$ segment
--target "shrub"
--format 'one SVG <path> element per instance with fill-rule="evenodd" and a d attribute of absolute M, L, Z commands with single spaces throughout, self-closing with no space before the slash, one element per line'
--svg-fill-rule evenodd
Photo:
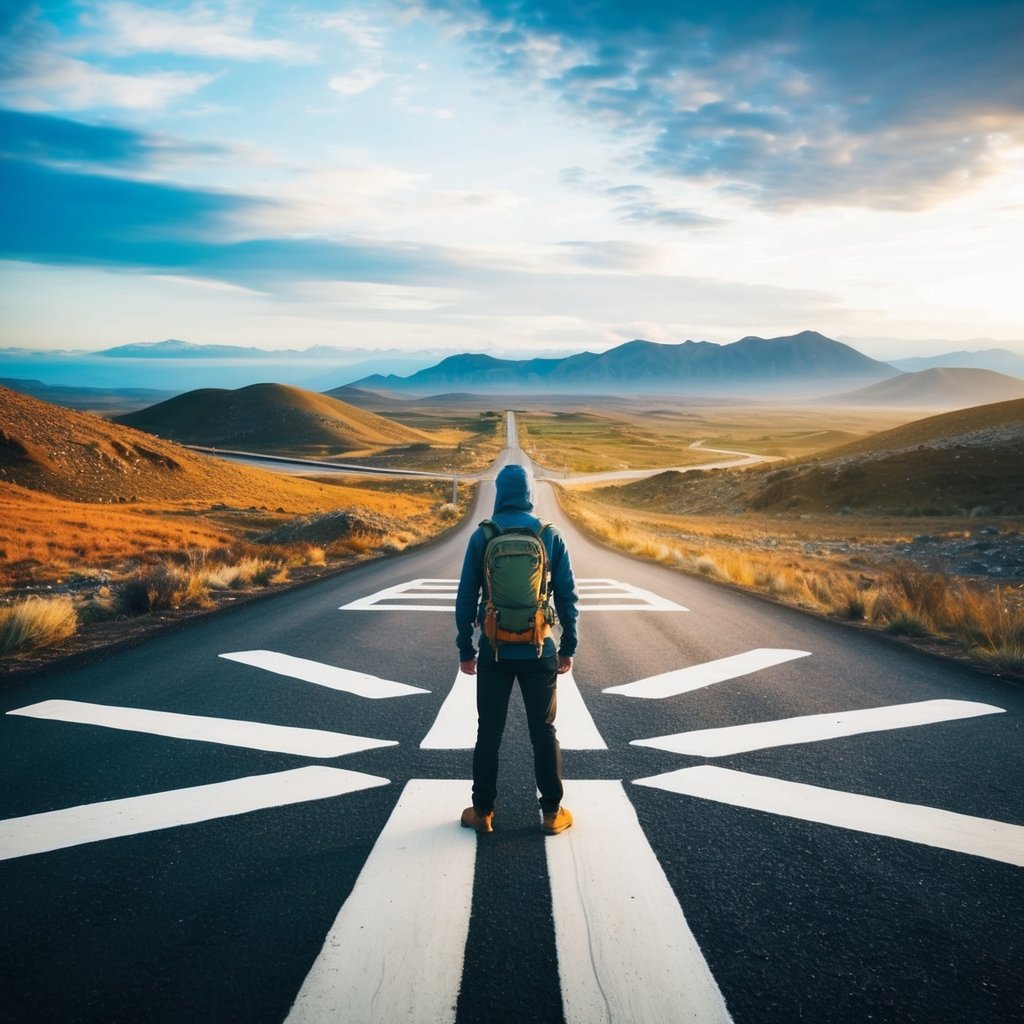
<path fill-rule="evenodd" d="M 124 581 L 117 591 L 115 605 L 119 613 L 129 615 L 140 615 L 159 610 L 178 608 L 182 602 L 186 589 L 181 577 L 169 566 L 161 564 L 142 569 Z"/>
<path fill-rule="evenodd" d="M 5 608 L 0 608 L 0 655 L 14 654 L 26 650 L 53 645 L 73 636 L 78 628 L 78 619 L 70 597 L 63 596 L 54 598 L 29 597 Z"/>

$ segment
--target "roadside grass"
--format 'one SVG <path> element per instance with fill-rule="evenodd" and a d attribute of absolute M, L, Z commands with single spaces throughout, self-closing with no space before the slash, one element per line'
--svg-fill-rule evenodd
<path fill-rule="evenodd" d="M 49 646 L 70 638 L 78 630 L 78 617 L 70 597 L 65 596 L 46 598 L 31 596 L 6 607 L 0 607 L 0 657 Z"/>
<path fill-rule="evenodd" d="M 284 544 L 257 539 L 283 524 L 299 522 L 302 529 L 324 529 L 316 512 L 296 516 L 282 508 L 239 508 L 190 501 L 105 505 L 69 501 L 0 482 L 0 659 L 56 646 L 101 624 L 108 630 L 120 622 L 158 613 L 192 613 L 212 609 L 241 595 L 320 575 L 372 558 L 399 552 L 453 527 L 472 504 L 472 485 L 461 485 L 459 505 L 450 505 L 451 485 L 443 481 L 404 481 L 391 493 L 383 480 L 364 490 L 353 488 L 351 479 L 314 488 L 325 496 L 320 508 L 328 527 L 340 501 L 357 526 L 328 540 L 300 538 Z"/>
<path fill-rule="evenodd" d="M 904 637 L 944 641 L 1001 670 L 1024 673 L 1024 592 L 1007 586 L 986 587 L 974 581 L 901 563 L 877 567 L 858 557 L 837 556 L 806 543 L 775 549 L 765 529 L 736 523 L 695 523 L 692 518 L 647 515 L 599 502 L 583 492 L 557 487 L 558 500 L 563 510 L 590 536 L 607 545 L 674 568 L 763 593 L 782 602 Z"/>

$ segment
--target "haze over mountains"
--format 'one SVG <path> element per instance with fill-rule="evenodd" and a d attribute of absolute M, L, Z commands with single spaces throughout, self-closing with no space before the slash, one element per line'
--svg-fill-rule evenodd
<path fill-rule="evenodd" d="M 635 340 L 601 353 L 585 352 L 559 359 L 539 358 L 512 361 L 479 354 L 455 355 L 407 377 L 375 375 L 351 382 L 356 388 L 430 393 L 442 390 L 492 391 L 541 390 L 555 391 L 730 392 L 758 389 L 815 389 L 827 382 L 853 384 L 873 382 L 897 375 L 898 370 L 811 330 L 793 336 L 770 339 L 748 337 L 728 345 L 691 341 L 673 345 Z"/>
<path fill-rule="evenodd" d="M 850 405 L 872 405 L 915 408 L 956 409 L 1024 398 L 1024 379 L 983 369 L 953 368 L 935 368 L 900 375 L 857 390 L 835 396 L 830 400 Z"/>

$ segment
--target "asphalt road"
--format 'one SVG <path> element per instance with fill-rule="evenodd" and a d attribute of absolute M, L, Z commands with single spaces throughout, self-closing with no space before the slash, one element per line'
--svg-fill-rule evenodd
<path fill-rule="evenodd" d="M 559 724 L 573 828 L 556 838 L 540 835 L 525 722 L 516 697 L 505 736 L 496 832 L 484 838 L 457 827 L 471 779 L 472 683 L 457 674 L 451 583 L 457 576 L 469 528 L 437 544 L 203 620 L 89 664 L 19 683 L 0 692 L 0 891 L 3 899 L 0 1020 L 24 1022 L 539 1021 L 934 1022 L 1011 1023 L 1024 1014 L 1024 690 L 897 644 L 597 548 L 562 519 L 542 482 L 538 510 L 563 529 L 582 585 L 581 644 L 572 678 L 561 683 Z M 488 513 L 493 489 L 485 483 L 470 525 Z"/>

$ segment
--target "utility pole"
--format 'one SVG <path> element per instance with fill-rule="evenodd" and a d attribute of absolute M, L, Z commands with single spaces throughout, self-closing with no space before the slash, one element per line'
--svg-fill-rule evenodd
<path fill-rule="evenodd" d="M 458 477 L 457 472 L 453 472 L 452 497 L 451 503 L 454 505 L 458 505 Z"/>

